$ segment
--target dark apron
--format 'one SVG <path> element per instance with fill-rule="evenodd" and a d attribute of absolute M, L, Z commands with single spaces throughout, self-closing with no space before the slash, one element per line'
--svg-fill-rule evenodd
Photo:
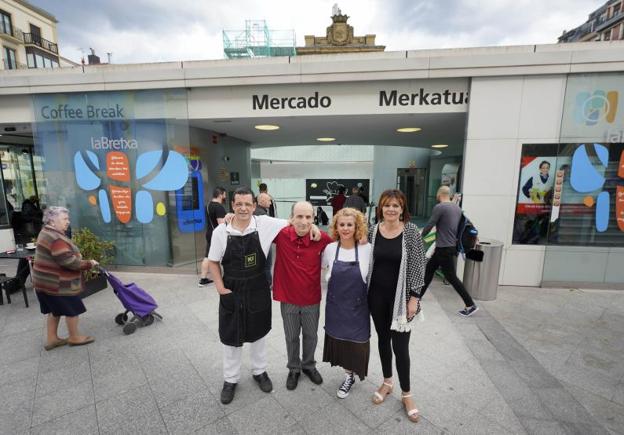
<path fill-rule="evenodd" d="M 370 329 L 369 310 L 367 300 L 367 287 L 361 275 L 359 263 L 358 246 L 355 246 L 356 260 L 352 262 L 338 261 L 340 246 L 338 243 L 328 286 L 325 317 L 326 321 L 325 328 L 326 333 L 333 338 L 363 343 L 368 342 L 370 337 Z"/>
<path fill-rule="evenodd" d="M 271 330 L 271 293 L 264 271 L 266 259 L 260 243 L 258 232 L 256 231 L 250 234 L 242 236 L 234 236 L 228 235 L 226 249 L 222 261 L 224 286 L 232 291 L 232 293 L 220 296 L 219 313 L 219 333 L 221 342 L 226 345 L 240 347 L 245 342 L 253 342 L 265 336 Z"/>

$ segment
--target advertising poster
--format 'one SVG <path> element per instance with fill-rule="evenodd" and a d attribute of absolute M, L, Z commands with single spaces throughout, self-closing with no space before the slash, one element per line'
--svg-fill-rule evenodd
<path fill-rule="evenodd" d="M 554 196 L 556 157 L 552 156 L 523 156 L 521 162 L 520 179 L 516 214 L 539 214 L 550 211 Z"/>

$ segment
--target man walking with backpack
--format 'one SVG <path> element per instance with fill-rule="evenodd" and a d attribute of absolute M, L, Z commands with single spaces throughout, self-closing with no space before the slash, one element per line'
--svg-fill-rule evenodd
<path fill-rule="evenodd" d="M 425 274 L 425 284 L 421 292 L 421 299 L 425 293 L 432 280 L 436 270 L 440 267 L 445 278 L 453 287 L 463 300 L 466 307 L 458 312 L 461 316 L 468 317 L 475 313 L 479 309 L 457 276 L 454 259 L 457 255 L 458 229 L 462 216 L 462 211 L 460 207 L 451 201 L 450 188 L 442 185 L 437 192 L 437 199 L 439 203 L 433 208 L 431 218 L 421 233 L 423 238 L 436 226 L 436 246 L 433 254 L 427 264 Z"/>

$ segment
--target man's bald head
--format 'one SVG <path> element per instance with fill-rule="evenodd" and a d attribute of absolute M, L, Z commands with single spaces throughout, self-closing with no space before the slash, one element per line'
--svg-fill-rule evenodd
<path fill-rule="evenodd" d="M 306 201 L 301 201 L 294 204 L 292 208 L 291 215 L 291 222 L 294 227 L 296 232 L 298 236 L 303 236 L 309 233 L 314 217 L 314 210 L 312 204 Z"/>
<path fill-rule="evenodd" d="M 260 193 L 257 198 L 257 201 L 260 206 L 267 209 L 270 207 L 271 203 L 271 196 L 266 193 Z"/>

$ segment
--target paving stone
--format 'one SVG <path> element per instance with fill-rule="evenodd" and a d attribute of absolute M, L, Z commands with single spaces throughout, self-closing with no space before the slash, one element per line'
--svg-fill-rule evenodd
<path fill-rule="evenodd" d="M 153 396 L 148 386 L 142 386 L 125 392 L 100 402 L 96 402 L 96 409 L 100 434 L 117 434 L 122 433 L 127 434 L 145 433 L 156 434 L 167 434 L 166 426 L 163 421 Z"/>
<path fill-rule="evenodd" d="M 190 394 L 208 390 L 207 386 L 196 372 L 192 366 L 188 362 L 188 369 L 185 365 L 179 372 L 165 374 L 164 376 L 148 378 L 149 385 L 158 405 L 161 408 Z"/>
<path fill-rule="evenodd" d="M 24 403 L 29 403 L 27 408 L 32 409 L 32 403 L 34 398 L 36 385 L 36 376 L 31 378 L 24 378 L 20 380 L 9 382 L 2 385 L 0 389 L 0 409 L 8 412 L 9 413 L 15 410 L 19 406 L 24 406 Z"/>
<path fill-rule="evenodd" d="M 0 372 L 0 390 L 2 389 L 4 384 L 17 382 L 24 379 L 36 379 L 38 371 L 40 358 L 39 356 L 5 365 Z M 0 398 L 2 395 L 0 392 Z"/>
<path fill-rule="evenodd" d="M 206 390 L 194 394 L 190 394 L 175 401 L 161 408 L 161 414 L 169 432 L 173 434 L 187 434 L 203 428 L 214 423 L 225 416 L 223 409 L 218 404 L 218 399 Z"/>
<path fill-rule="evenodd" d="M 73 364 L 69 363 L 66 367 L 59 369 L 43 372 L 40 366 L 40 371 L 37 384 L 37 397 L 45 396 L 51 393 L 79 385 L 87 381 L 91 382 L 91 374 L 89 362 L 90 361 L 86 360 L 79 363 Z"/>
<path fill-rule="evenodd" d="M 238 433 L 233 426 L 231 422 L 228 417 L 223 417 L 213 423 L 203 427 L 194 432 L 195 434 L 206 435 L 234 435 Z"/>
<path fill-rule="evenodd" d="M 147 384 L 147 379 L 138 365 L 133 367 L 121 367 L 117 370 L 106 371 L 99 374 L 93 373 L 93 380 L 95 399 L 98 402 L 108 398 L 113 397 L 122 392 L 136 388 Z"/>
<path fill-rule="evenodd" d="M 304 430 L 310 435 L 317 434 L 323 435 L 328 434 L 346 434 L 367 433 L 371 430 L 358 418 L 339 404 L 335 406 L 328 406 L 306 416 L 300 423 Z"/>
<path fill-rule="evenodd" d="M 94 435 L 98 434 L 98 428 L 96 414 L 94 405 L 90 405 L 77 411 L 67 414 L 55 419 L 34 427 L 30 431 L 31 435 L 42 435 L 59 434 L 70 435 L 74 434 L 79 435 Z"/>
<path fill-rule="evenodd" d="M 570 384 L 565 384 L 565 388 L 606 428 L 615 433 L 624 433 L 624 405 L 607 400 L 600 396 L 591 393 L 583 389 L 574 386 Z"/>
<path fill-rule="evenodd" d="M 0 406 L 0 435 L 11 435 L 27 433 L 31 424 L 32 402 L 32 398 L 22 402 L 13 402 L 10 407 Z"/>
<path fill-rule="evenodd" d="M 304 380 L 302 374 L 298 387 L 292 391 L 287 390 L 283 385 L 278 385 L 278 383 L 282 384 L 286 379 L 282 376 L 278 379 L 273 378 L 274 386 L 274 398 L 296 421 L 300 421 L 308 415 L 333 403 L 338 400 L 335 396 L 332 396 L 322 388 Z"/>
<path fill-rule="evenodd" d="M 94 403 L 94 394 L 91 380 L 89 380 L 65 389 L 60 389 L 52 391 L 45 395 L 40 395 L 38 391 L 33 406 L 32 426 L 37 426 L 45 422 L 55 419 L 60 416 L 71 413 L 88 405 Z"/>
<path fill-rule="evenodd" d="M 271 397 L 268 396 L 242 409 L 235 411 L 228 415 L 229 420 L 231 421 L 235 429 L 240 433 L 248 432 L 250 427 L 254 427 L 254 433 L 271 434 L 281 430 L 285 430 L 295 424 L 296 422 L 280 404 Z"/>

